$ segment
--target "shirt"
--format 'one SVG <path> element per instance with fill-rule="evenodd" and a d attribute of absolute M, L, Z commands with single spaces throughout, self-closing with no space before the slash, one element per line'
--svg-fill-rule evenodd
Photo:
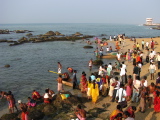
<path fill-rule="evenodd" d="M 135 92 L 139 92 L 139 89 L 141 82 L 139 80 L 135 80 L 134 82 L 133 80 L 133 84 L 135 88 L 134 87 L 134 91 L 136 87 L 136 91 L 137 89 L 138 91 Z"/>
<path fill-rule="evenodd" d="M 96 77 L 93 75 L 91 75 L 91 81 L 96 80 Z"/>
<path fill-rule="evenodd" d="M 126 75 L 125 74 L 126 72 L 124 68 L 120 68 L 120 76 Z"/>
<path fill-rule="evenodd" d="M 156 60 L 156 61 L 160 61 L 160 55 L 157 55 Z"/>
<path fill-rule="evenodd" d="M 126 92 L 123 88 L 119 88 L 121 89 L 117 90 L 116 97 L 120 97 L 119 98 L 118 102 L 126 101 L 125 100 L 124 96 L 126 96 Z"/>
<path fill-rule="evenodd" d="M 121 82 L 117 81 L 117 84 L 115 88 L 113 89 L 119 89 L 120 87 L 120 83 Z"/>
<path fill-rule="evenodd" d="M 156 70 L 156 66 L 153 64 L 152 66 L 152 63 L 149 67 L 149 69 L 153 69 Z"/>

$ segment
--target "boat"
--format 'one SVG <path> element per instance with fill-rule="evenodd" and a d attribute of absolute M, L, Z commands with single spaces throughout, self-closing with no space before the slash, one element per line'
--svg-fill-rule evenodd
<path fill-rule="evenodd" d="M 112 55 L 111 54 L 107 55 L 104 55 L 100 57 L 100 56 L 97 57 L 101 58 L 106 59 L 104 58 L 108 59 L 112 59 L 116 58 L 116 55 Z"/>
<path fill-rule="evenodd" d="M 63 84 L 68 86 L 73 87 L 73 83 L 71 81 L 73 80 L 69 79 L 68 81 L 64 81 L 64 79 L 62 82 Z"/>

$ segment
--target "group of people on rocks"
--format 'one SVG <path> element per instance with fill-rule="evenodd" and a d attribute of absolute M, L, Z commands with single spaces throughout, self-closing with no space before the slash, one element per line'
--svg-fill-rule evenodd
<path fill-rule="evenodd" d="M 48 87 L 45 91 L 45 92 L 44 96 L 41 96 L 39 92 L 35 90 L 32 91 L 32 96 L 30 97 L 28 97 L 27 103 L 24 103 L 20 100 L 18 100 L 18 107 L 17 107 L 15 98 L 14 97 L 14 96 L 11 91 L 6 92 L 4 91 L 0 91 L 0 95 L 1 97 L 0 99 L 6 98 L 8 102 L 8 105 L 9 113 L 13 113 L 15 112 L 14 108 L 18 111 L 16 112 L 20 111 L 21 113 L 21 120 L 26 120 L 30 119 L 28 117 L 28 110 L 31 108 L 36 106 L 38 101 L 42 101 L 43 100 L 45 104 L 47 103 L 51 103 L 52 99 L 54 95 L 55 94 L 53 90 L 50 90 Z"/>
<path fill-rule="evenodd" d="M 86 94 L 87 98 L 92 100 L 93 104 L 96 104 L 99 97 L 101 95 L 105 97 L 108 96 L 110 97 L 110 102 L 117 102 L 118 104 L 116 110 L 113 111 L 110 116 L 110 120 L 122 120 L 123 117 L 126 120 L 135 120 L 135 114 L 136 109 L 143 113 L 147 111 L 147 107 L 150 108 L 154 105 L 154 112 L 160 112 L 160 72 L 158 72 L 158 77 L 155 81 L 155 73 L 157 69 L 160 69 L 160 53 L 157 54 L 154 48 L 154 41 L 152 38 L 150 43 L 144 41 L 144 40 L 141 41 L 142 47 L 134 38 L 133 43 L 133 49 L 128 49 L 125 54 L 125 57 L 122 57 L 122 54 L 119 48 L 117 51 L 117 61 L 114 65 L 111 63 L 99 66 L 98 72 L 92 73 L 87 80 L 87 74 L 83 71 L 80 79 L 80 85 L 78 85 L 77 78 L 77 71 L 72 69 L 71 66 L 67 68 L 68 72 L 73 73 L 72 78 L 73 86 L 73 90 L 80 86 L 81 92 Z M 22 112 L 22 120 L 27 120 L 28 109 L 32 107 L 36 106 L 36 101 L 43 98 L 45 104 L 51 103 L 53 97 L 55 93 L 51 89 L 46 89 L 43 97 L 35 89 L 32 93 L 32 97 L 28 97 L 28 103 L 22 103 L 22 101 L 18 101 L 19 105 L 19 108 Z M 9 104 L 10 113 L 14 113 L 14 108 L 18 109 L 16 106 L 14 96 L 11 91 L 8 92 L 0 91 L 1 98 L 6 97 Z M 62 81 L 65 80 L 63 77 L 70 79 L 69 75 L 62 74 L 62 66 L 60 62 L 58 62 L 58 72 L 59 76 L 57 80 L 58 82 L 58 92 L 64 91 Z M 86 120 L 86 113 L 84 109 L 79 105 L 77 108 L 75 113 L 80 120 Z M 142 79 L 140 74 L 143 70 L 143 65 L 149 64 L 148 70 L 150 74 L 150 78 L 153 82 L 149 86 L 148 83 L 149 81 L 147 76 L 143 76 Z M 124 61 L 128 61 L 129 64 L 133 60 L 133 75 L 127 75 L 127 66 Z M 122 110 L 128 106 L 129 100 L 132 103 L 139 103 L 139 108 L 132 106 L 128 107 L 125 111 Z M 91 58 L 88 63 L 90 71 L 92 69 L 93 62 Z M 118 44 L 116 40 L 116 46 L 122 45 L 121 44 L 123 37 L 119 37 L 122 39 L 118 39 Z M 100 45 L 99 48 L 97 46 L 97 52 L 102 49 L 104 48 Z M 116 76 L 117 71 L 120 73 Z M 157 67 L 155 62 L 157 61 Z M 146 57 L 146 60 L 143 59 Z"/>

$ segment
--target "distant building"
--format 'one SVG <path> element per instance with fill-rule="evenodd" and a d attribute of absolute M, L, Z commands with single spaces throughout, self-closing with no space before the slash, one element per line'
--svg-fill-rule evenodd
<path fill-rule="evenodd" d="M 159 26 L 160 24 L 158 23 L 153 23 L 153 19 L 151 18 L 146 18 L 146 23 L 142 25 L 147 26 Z"/>
<path fill-rule="evenodd" d="M 146 25 L 152 25 L 153 23 L 153 19 L 151 18 L 146 18 Z"/>

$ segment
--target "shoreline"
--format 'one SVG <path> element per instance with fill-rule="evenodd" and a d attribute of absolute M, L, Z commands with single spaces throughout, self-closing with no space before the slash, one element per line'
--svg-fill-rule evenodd
<path fill-rule="evenodd" d="M 107 103 L 111 105 L 107 107 L 107 110 L 110 110 L 106 112 L 107 114 L 112 112 L 116 107 L 117 103 L 111 103 L 109 97 L 104 98 L 100 97 L 100 99 L 99 99 L 97 104 L 95 105 L 94 105 L 90 102 L 85 103 L 86 108 L 85 109 L 87 112 L 90 108 L 91 109 L 95 107 L 98 107 L 103 108 L 102 106 Z M 149 111 L 147 111 L 143 114 L 144 113 L 136 112 L 136 114 L 136 120 L 140 120 L 144 119 L 149 120 L 153 117 L 153 107 L 152 105 L 152 109 L 146 109 Z M 120 51 L 123 52 L 127 51 L 127 50 L 132 48 L 133 44 L 133 41 L 130 41 L 130 39 L 125 39 L 125 47 Z M 132 74 L 133 66 L 131 61 L 131 63 L 125 62 L 125 63 L 127 66 L 127 75 L 128 75 Z M 148 63 L 143 66 L 142 67 L 142 71 L 143 71 L 145 72 L 141 72 L 141 77 L 149 73 L 148 72 L 149 63 Z M 141 43 L 142 40 L 150 42 L 151 38 L 136 38 L 137 40 L 137 42 Z M 160 49 L 157 44 L 155 47 L 156 52 L 160 52 Z M 153 40 L 156 41 L 160 42 L 158 41 L 160 41 L 160 37 L 156 37 L 154 38 L 153 36 Z M 146 77 L 148 77 L 147 81 L 148 79 L 148 84 L 149 86 L 151 82 L 155 82 L 155 80 L 153 81 L 149 80 L 149 76 Z M 155 115 L 156 118 L 160 117 L 160 114 L 159 113 Z M 137 103 L 133 103 L 132 105 L 138 106 L 137 105 Z M 144 55 L 146 55 L 146 50 L 144 50 Z M 156 74 L 159 72 L 160 72 L 160 70 L 157 70 Z M 110 42 L 115 43 L 116 42 L 112 41 Z M 141 116 L 139 119 L 137 116 Z M 131 105 L 131 104 L 130 102 L 129 105 Z M 109 42 L 111 41 L 107 41 Z M 156 76 L 158 75 L 154 75 Z M 101 98 L 101 102 L 100 100 Z M 155 78 L 156 80 L 156 77 Z"/>

